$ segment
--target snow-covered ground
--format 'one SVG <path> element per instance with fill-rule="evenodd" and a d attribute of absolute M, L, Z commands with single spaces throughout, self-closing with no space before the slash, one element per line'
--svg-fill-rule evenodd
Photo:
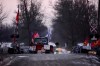
<path fill-rule="evenodd" d="M 14 57 L 9 58 L 9 60 L 7 63 L 6 62 L 4 66 L 8 66 L 6 65 L 11 66 L 99 66 L 100 64 L 100 62 L 99 62 L 97 57 L 95 56 L 86 55 L 80 54 L 19 54 L 21 55 L 17 54 L 19 55 L 10 55 Z M 1 64 L 0 66 L 2 66 Z"/>

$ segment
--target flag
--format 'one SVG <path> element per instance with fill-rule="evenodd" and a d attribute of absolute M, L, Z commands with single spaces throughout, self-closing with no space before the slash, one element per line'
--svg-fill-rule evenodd
<path fill-rule="evenodd" d="M 100 38 L 98 41 L 98 46 L 100 46 Z"/>
<path fill-rule="evenodd" d="M 18 11 L 16 17 L 16 24 L 18 24 L 19 18 L 19 8 L 18 6 Z"/>
<path fill-rule="evenodd" d="M 89 42 L 88 43 L 89 39 L 90 38 L 86 38 L 84 42 L 84 46 L 88 46 L 87 45 Z"/>
<path fill-rule="evenodd" d="M 36 31 L 32 36 L 33 40 L 34 38 L 38 38 L 39 36 L 39 35 Z"/>
<path fill-rule="evenodd" d="M 97 46 L 100 46 L 100 39 L 96 41 Z"/>
<path fill-rule="evenodd" d="M 97 46 L 100 46 L 100 39 L 96 41 L 91 43 L 91 47 L 93 48 Z"/>
<path fill-rule="evenodd" d="M 37 38 L 39 38 L 39 34 L 36 32 L 32 34 L 32 43 L 34 43 L 34 39 Z"/>
<path fill-rule="evenodd" d="M 91 45 L 92 49 L 93 48 L 97 46 L 96 42 L 92 42 Z"/>

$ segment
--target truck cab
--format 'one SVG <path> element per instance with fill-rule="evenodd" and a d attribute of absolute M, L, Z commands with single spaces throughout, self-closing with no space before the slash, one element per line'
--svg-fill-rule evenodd
<path fill-rule="evenodd" d="M 46 37 L 40 37 L 38 38 L 34 38 L 33 46 L 30 48 L 32 49 L 34 53 L 53 53 L 53 46 L 48 44 L 48 38 Z"/>

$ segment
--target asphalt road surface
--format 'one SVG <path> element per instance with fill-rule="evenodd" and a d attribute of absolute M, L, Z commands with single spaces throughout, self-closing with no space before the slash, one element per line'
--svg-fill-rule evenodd
<path fill-rule="evenodd" d="M 18 54 L 14 55 L 11 55 L 9 61 L 4 64 L 1 64 L 0 66 L 100 66 L 100 62 L 99 62 L 97 57 L 88 55 L 78 54 Z"/>

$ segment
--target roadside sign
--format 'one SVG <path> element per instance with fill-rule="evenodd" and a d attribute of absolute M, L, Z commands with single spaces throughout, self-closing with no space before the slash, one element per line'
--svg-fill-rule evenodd
<path fill-rule="evenodd" d="M 99 34 L 91 34 L 90 37 L 91 40 L 98 40 L 99 38 Z"/>
<path fill-rule="evenodd" d="M 94 36 L 90 39 L 92 40 L 96 40 L 98 39 Z"/>

